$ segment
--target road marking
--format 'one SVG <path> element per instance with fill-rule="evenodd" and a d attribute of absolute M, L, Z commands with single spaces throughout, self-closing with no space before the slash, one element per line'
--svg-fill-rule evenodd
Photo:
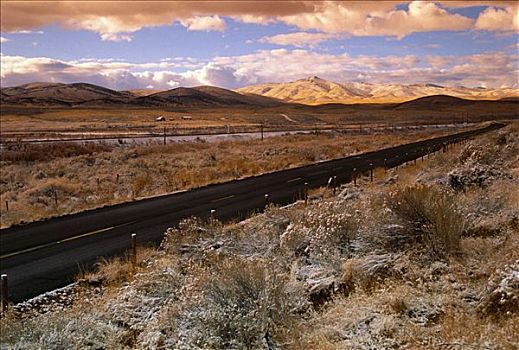
<path fill-rule="evenodd" d="M 335 167 L 337 168 L 333 168 L 333 170 L 339 170 L 343 168 L 344 167 Z"/>
<path fill-rule="evenodd" d="M 234 196 L 235 198 L 235 195 L 231 195 L 229 196 L 213 200 L 210 202 L 218 202 L 233 198 Z"/>
<path fill-rule="evenodd" d="M 309 176 L 311 176 L 323 174 L 328 173 L 328 171 L 326 170 L 322 171 L 320 171 L 309 174 Z"/>
<path fill-rule="evenodd" d="M 300 180 L 303 178 L 299 177 L 297 178 L 295 178 L 287 181 L 287 183 L 295 182 Z"/>
<path fill-rule="evenodd" d="M 137 221 L 133 221 L 131 222 L 114 226 L 93 231 L 83 234 L 71 237 L 61 240 L 44 244 L 37 246 L 25 249 L 20 251 L 14 252 L 0 256 L 0 260 L 3 259 L 22 254 L 34 251 L 55 245 L 62 243 L 85 237 L 104 232 L 111 230 L 115 228 L 124 226 L 129 225 Z"/>

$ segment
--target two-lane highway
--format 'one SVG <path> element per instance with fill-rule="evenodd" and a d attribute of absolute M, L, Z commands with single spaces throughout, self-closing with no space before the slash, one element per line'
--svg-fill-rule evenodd
<path fill-rule="evenodd" d="M 305 181 L 312 188 L 326 185 L 330 176 L 337 176 L 338 184 L 350 181 L 355 168 L 358 173 L 369 171 L 370 167 L 395 166 L 441 149 L 447 144 L 457 142 L 502 127 L 502 124 L 494 124 L 484 128 L 417 142 L 353 156 L 228 182 L 191 190 L 88 211 L 80 213 L 0 230 L 0 272 L 9 275 L 9 297 L 11 301 L 20 301 L 69 283 L 82 267 L 89 268 L 100 258 L 122 253 L 128 249 L 130 233 L 138 233 L 138 243 L 160 242 L 167 228 L 175 226 L 181 219 L 192 216 L 207 218 L 212 208 L 216 209 L 219 219 L 242 218 L 254 211 L 263 210 L 264 196 L 268 192 L 270 201 L 276 204 L 287 204 L 301 197 Z"/>

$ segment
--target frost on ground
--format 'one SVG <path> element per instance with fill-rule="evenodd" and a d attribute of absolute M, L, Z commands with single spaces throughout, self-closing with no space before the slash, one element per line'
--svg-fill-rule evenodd
<path fill-rule="evenodd" d="M 306 208 L 302 202 L 287 208 L 269 207 L 265 212 L 242 223 L 224 226 L 217 222 L 208 223 L 195 219 L 184 220 L 178 229 L 168 229 L 160 249 L 141 249 L 140 265 L 133 271 L 126 259 L 101 262 L 97 273 L 83 276 L 71 306 L 40 308 L 40 315 L 11 311 L 2 318 L 2 349 L 109 349 L 415 349 L 446 348 L 515 349 L 519 341 L 519 132 L 516 124 L 444 153 L 438 153 L 426 161 L 388 172 L 376 171 L 376 183 L 360 178 L 359 186 L 345 185 L 336 197 L 326 191 L 319 192 Z M 97 287 L 101 292 L 88 292 Z"/>

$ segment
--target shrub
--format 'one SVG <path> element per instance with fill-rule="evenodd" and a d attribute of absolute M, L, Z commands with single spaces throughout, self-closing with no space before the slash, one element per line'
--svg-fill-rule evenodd
<path fill-rule="evenodd" d="M 211 272 L 203 286 L 203 298 L 196 298 L 194 304 L 183 312 L 181 324 L 190 324 L 190 330 L 185 341 L 187 345 L 215 349 L 251 349 L 262 348 L 264 343 L 279 344 L 285 333 L 289 331 L 292 310 L 298 309 L 294 304 L 295 298 L 288 293 L 287 281 L 266 263 L 259 261 L 251 261 L 239 259 L 227 259 Z"/>
<path fill-rule="evenodd" d="M 418 242 L 422 244 L 439 258 L 445 258 L 447 255 L 458 252 L 460 247 L 460 239 L 465 227 L 465 220 L 458 209 L 453 196 L 432 186 L 415 186 L 403 189 L 391 194 L 387 203 L 389 207 L 402 223 L 407 233 Z"/>
<path fill-rule="evenodd" d="M 21 143 L 7 144 L 1 153 L 1 160 L 7 162 L 14 162 L 12 163 L 23 162 L 48 161 L 53 159 L 74 157 L 79 155 L 90 154 L 97 152 L 103 152 L 112 150 L 113 147 L 103 143 L 93 143 L 93 142 L 81 144 L 72 142 L 54 143 L 45 143 L 39 144 Z"/>
<path fill-rule="evenodd" d="M 497 318 L 504 315 L 510 315 L 519 311 L 519 260 L 505 266 L 503 269 L 497 271 L 489 280 L 485 289 L 482 293 L 480 302 L 477 308 L 484 314 Z"/>

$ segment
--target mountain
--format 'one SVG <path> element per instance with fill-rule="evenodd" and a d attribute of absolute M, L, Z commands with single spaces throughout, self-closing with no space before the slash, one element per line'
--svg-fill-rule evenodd
<path fill-rule="evenodd" d="M 181 87 L 165 91 L 141 90 L 116 91 L 91 84 L 81 83 L 68 84 L 42 83 L 32 83 L 14 87 L 1 88 L 1 104 L 32 106 L 105 106 L 116 105 L 149 106 L 184 107 L 208 107 L 241 106 L 269 107 L 282 105 L 286 103 L 276 99 L 248 93 L 244 94 L 212 86 L 202 86 L 191 88 Z"/>
<path fill-rule="evenodd" d="M 22 86 L 1 88 L 1 102 L 8 104 L 54 106 L 95 105 L 110 105 L 127 103 L 132 97 L 128 92 L 120 92 L 112 90 L 92 84 L 82 83 L 65 84 L 57 83 L 29 83 Z"/>
<path fill-rule="evenodd" d="M 486 101 L 472 100 L 464 99 L 447 95 L 433 95 L 419 98 L 409 101 L 401 103 L 395 106 L 394 109 L 424 110 L 436 110 L 454 107 L 465 106 L 484 103 L 489 102 L 488 100 Z"/>
<path fill-rule="evenodd" d="M 123 91 L 130 94 L 135 97 L 148 96 L 152 94 L 158 93 L 163 91 L 165 90 L 153 89 L 131 89 L 133 90 L 129 90 Z"/>
<path fill-rule="evenodd" d="M 269 83 L 250 86 L 235 90 L 241 93 L 251 93 L 279 99 L 288 102 L 314 105 L 328 103 L 396 103 L 431 95 L 447 95 L 467 99 L 490 99 L 495 100 L 519 95 L 519 89 L 506 88 L 498 89 L 455 87 L 448 87 L 432 84 L 414 84 L 410 85 L 394 84 L 375 84 L 356 82 L 339 83 L 325 80 L 315 76 L 286 83 Z"/>
<path fill-rule="evenodd" d="M 191 107 L 199 107 L 247 106 L 267 107 L 278 106 L 286 103 L 272 98 L 251 94 L 242 94 L 229 90 L 212 86 L 198 86 L 200 87 L 189 88 L 181 87 L 170 90 L 157 93 L 146 96 L 136 98 L 131 102 L 134 104 L 152 106 L 168 106 Z"/>

